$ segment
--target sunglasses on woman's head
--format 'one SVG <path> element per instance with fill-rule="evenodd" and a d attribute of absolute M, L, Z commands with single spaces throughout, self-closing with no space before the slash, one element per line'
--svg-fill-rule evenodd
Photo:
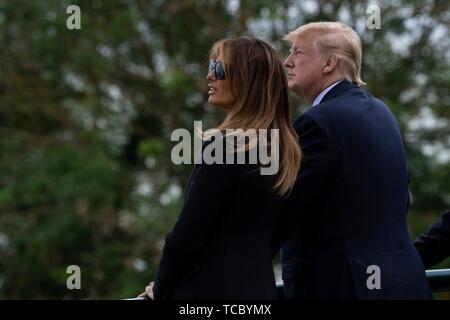
<path fill-rule="evenodd" d="M 214 74 L 217 80 L 224 80 L 225 78 L 225 74 L 223 66 L 221 62 L 217 60 L 210 60 L 209 63 L 208 69 L 208 73 L 209 73 L 214 70 Z"/>

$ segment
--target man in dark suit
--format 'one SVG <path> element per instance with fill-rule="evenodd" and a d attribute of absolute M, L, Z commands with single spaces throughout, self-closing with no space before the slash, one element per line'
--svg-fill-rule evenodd
<path fill-rule="evenodd" d="M 422 234 L 414 241 L 414 245 L 419 253 L 426 268 L 428 269 L 447 258 L 450 257 L 450 210 L 443 213 L 438 221 L 434 223 L 426 233 Z"/>
<path fill-rule="evenodd" d="M 291 52 L 285 62 L 288 73 L 288 86 L 295 93 L 313 106 L 296 120 L 294 126 L 299 137 L 303 158 L 298 178 L 286 208 L 285 223 L 293 227 L 290 238 L 281 250 L 285 299 L 427 299 L 432 297 L 426 278 L 423 264 L 409 237 L 407 228 L 408 192 L 408 177 L 406 157 L 401 133 L 395 118 L 384 103 L 360 89 L 361 45 L 359 37 L 354 30 L 339 22 L 320 22 L 305 25 L 290 33 L 284 38 L 292 43 Z"/>

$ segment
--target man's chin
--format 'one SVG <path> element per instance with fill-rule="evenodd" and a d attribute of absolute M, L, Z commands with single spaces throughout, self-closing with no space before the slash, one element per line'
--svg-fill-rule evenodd
<path fill-rule="evenodd" d="M 288 83 L 288 89 L 292 92 L 296 93 L 298 91 L 298 87 L 297 87 L 296 83 L 291 80 L 289 80 Z"/>

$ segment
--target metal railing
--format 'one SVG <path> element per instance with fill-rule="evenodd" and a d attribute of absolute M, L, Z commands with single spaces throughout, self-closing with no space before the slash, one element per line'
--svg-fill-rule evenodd
<path fill-rule="evenodd" d="M 450 268 L 448 269 L 442 269 L 426 270 L 427 279 L 433 292 L 433 293 L 442 292 L 450 292 Z M 283 284 L 277 284 L 277 300 L 283 300 L 284 298 Z M 145 298 L 139 297 L 138 298 L 124 299 L 125 300 L 146 300 Z"/>
<path fill-rule="evenodd" d="M 436 269 L 434 270 L 427 270 L 426 273 L 430 286 L 433 292 L 450 292 L 450 269 Z"/>
<path fill-rule="evenodd" d="M 430 287 L 434 293 L 441 292 L 450 292 L 450 268 L 448 269 L 444 269 L 426 270 L 426 274 Z M 277 284 L 277 300 L 283 300 L 284 298 L 283 284 Z"/>

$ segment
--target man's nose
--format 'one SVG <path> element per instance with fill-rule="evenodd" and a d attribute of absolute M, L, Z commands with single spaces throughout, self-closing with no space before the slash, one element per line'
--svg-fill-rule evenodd
<path fill-rule="evenodd" d="M 290 55 L 285 59 L 284 64 L 284 66 L 287 68 L 292 68 L 293 66 L 292 62 L 290 58 L 291 58 L 291 55 Z"/>

